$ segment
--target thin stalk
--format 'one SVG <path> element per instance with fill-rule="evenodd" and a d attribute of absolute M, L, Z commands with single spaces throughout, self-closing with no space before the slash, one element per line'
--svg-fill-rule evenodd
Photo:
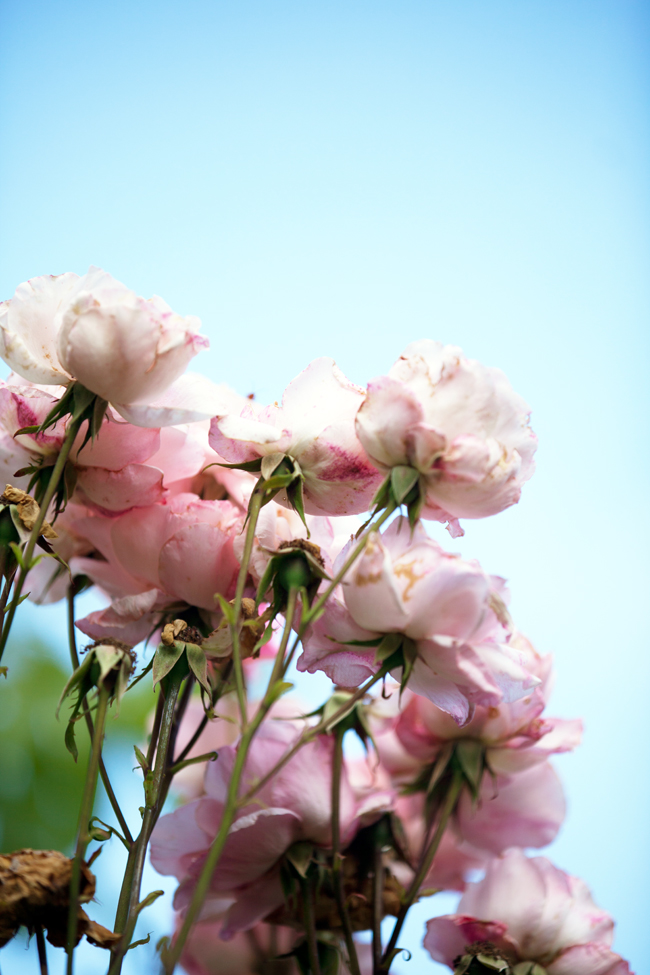
<path fill-rule="evenodd" d="M 48 975 L 48 967 L 45 941 L 42 926 L 37 926 L 35 931 L 40 971 L 40 975 Z"/>
<path fill-rule="evenodd" d="M 161 690 L 157 699 L 153 725 L 146 756 L 146 762 L 149 769 L 153 766 L 160 730 L 165 701 L 165 697 Z"/>
<path fill-rule="evenodd" d="M 2 635 L 0 639 L 0 661 L 3 655 L 25 581 L 33 556 L 43 523 L 46 518 L 47 510 L 53 498 L 64 471 L 71 450 L 79 429 L 79 423 L 71 419 L 47 488 L 40 504 L 40 510 L 31 533 L 23 554 L 23 566 L 20 570 L 9 609 L 2 630 Z"/>
<path fill-rule="evenodd" d="M 381 845 L 375 836 L 373 855 L 372 911 L 372 943 L 373 965 L 373 975 L 380 975 L 381 971 L 382 948 L 381 925 L 383 910 L 384 866 L 383 866 Z"/>
<path fill-rule="evenodd" d="M 173 758 L 173 764 L 175 765 L 184 760 L 198 741 L 202 733 L 206 727 L 209 719 L 207 714 L 204 715 L 189 741 L 184 747 L 178 755 Z M 211 699 L 211 704 L 213 708 L 220 699 L 224 685 L 232 665 L 230 661 L 224 669 L 224 675 L 221 676 L 217 685 L 213 691 Z"/>
<path fill-rule="evenodd" d="M 296 609 L 298 595 L 296 590 L 290 590 L 283 634 L 266 692 L 255 714 L 243 731 L 236 753 L 219 830 L 211 846 L 198 879 L 180 931 L 172 944 L 163 956 L 163 965 L 165 973 L 171 975 L 175 969 L 190 931 L 199 915 L 224 848 L 238 808 L 243 804 L 237 797 L 250 745 L 259 727 L 275 700 L 273 692 L 277 681 L 281 676 L 284 657 L 292 628 L 292 624 Z"/>
<path fill-rule="evenodd" d="M 309 880 L 305 878 L 301 878 L 300 883 L 302 894 L 303 919 L 304 923 L 308 952 L 310 975 L 320 975 L 320 966 L 318 954 L 318 945 L 316 935 L 313 898 L 313 890 L 312 885 Z"/>
<path fill-rule="evenodd" d="M 124 838 L 128 844 L 133 844 L 133 838 L 122 812 L 110 781 L 102 756 L 100 754 L 99 765 L 99 772 L 108 798 L 120 826 Z M 68 632 L 70 653 L 73 670 L 79 669 L 79 661 L 74 632 L 74 589 L 71 585 L 68 590 Z M 84 698 L 82 708 L 87 728 L 92 742 L 94 732 L 94 725 L 87 702 Z"/>
<path fill-rule="evenodd" d="M 384 664 L 379 671 L 374 675 L 360 688 L 339 708 L 328 718 L 309 728 L 303 733 L 295 744 L 256 784 L 241 800 L 241 805 L 245 805 L 250 802 L 256 793 L 273 778 L 302 747 L 320 734 L 326 732 L 344 716 L 358 700 L 362 699 L 371 687 L 386 676 L 388 670 Z"/>
<path fill-rule="evenodd" d="M 103 741 L 110 690 L 105 684 L 100 688 L 94 733 L 79 818 L 78 836 L 70 883 L 70 898 L 67 937 L 67 975 L 73 975 L 73 955 L 77 932 L 77 915 L 78 911 L 81 873 L 81 866 L 89 840 L 88 827 L 92 812 L 96 789 L 101 751 Z"/>
<path fill-rule="evenodd" d="M 160 695 L 165 694 L 152 782 L 147 795 L 141 830 L 133 847 L 133 863 L 129 885 L 130 891 L 127 916 L 123 937 L 115 951 L 113 962 L 110 969 L 111 974 L 120 972 L 123 958 L 131 939 L 137 920 L 141 885 L 147 847 L 152 832 L 160 812 L 162 788 L 167 770 L 167 761 L 170 741 L 174 724 L 176 705 L 181 685 L 188 673 L 177 663 L 165 680 L 165 692 L 161 686 Z M 116 919 L 116 931 L 123 929 L 117 927 L 118 923 L 123 924 L 124 902 L 121 892 L 119 907 L 120 917 Z M 122 889 L 125 890 L 126 874 Z"/>
<path fill-rule="evenodd" d="M 345 900 L 344 882 L 342 870 L 343 858 L 341 854 L 340 815 L 341 781 L 343 765 L 343 741 L 344 733 L 338 727 L 334 733 L 334 750 L 332 768 L 332 848 L 333 866 L 332 870 L 334 894 L 343 930 L 348 956 L 351 975 L 361 975 L 350 919 Z"/>
<path fill-rule="evenodd" d="M 234 623 L 230 624 L 230 632 L 232 643 L 232 658 L 235 676 L 235 683 L 240 713 L 242 732 L 246 729 L 248 721 L 248 713 L 246 697 L 246 691 L 241 654 L 240 635 L 240 623 L 242 599 L 255 537 L 255 532 L 263 500 L 263 495 L 257 485 L 251 496 L 248 513 L 248 522 L 243 552 L 236 587 L 233 611 Z"/>
<path fill-rule="evenodd" d="M 370 532 L 378 530 L 398 507 L 393 504 L 386 508 L 377 521 L 369 527 L 325 590 L 310 608 L 303 615 L 303 630 L 313 618 L 318 614 L 336 588 L 365 548 Z"/>
<path fill-rule="evenodd" d="M 394 926 L 390 939 L 383 956 L 380 972 L 387 972 L 386 964 L 390 964 L 392 953 L 396 946 L 398 938 L 408 911 L 414 902 L 430 868 L 441 841 L 451 815 L 456 807 L 463 785 L 464 780 L 462 772 L 454 771 L 441 811 L 437 826 L 432 838 L 421 859 L 419 867 L 404 899 Z"/>

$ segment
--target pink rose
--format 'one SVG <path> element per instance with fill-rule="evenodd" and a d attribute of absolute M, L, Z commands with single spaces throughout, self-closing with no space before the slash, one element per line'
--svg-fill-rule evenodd
<path fill-rule="evenodd" d="M 429 340 L 423 340 L 410 344 L 386 376 L 373 380 L 356 419 L 357 434 L 372 463 L 385 473 L 397 466 L 409 466 L 421 472 L 426 486 L 426 502 L 421 516 L 441 521 L 449 520 L 452 534 L 462 534 L 457 518 L 479 518 L 498 513 L 519 500 L 522 484 L 532 476 L 536 438 L 528 426 L 529 408 L 512 389 L 502 372 L 465 358 L 460 349 Z"/>
<path fill-rule="evenodd" d="M 412 533 L 406 518 L 395 519 L 382 535 L 372 533 L 363 552 L 345 578 L 338 594 L 328 602 L 323 617 L 306 632 L 299 670 L 323 670 L 337 683 L 352 687 L 377 670 L 374 647 L 359 646 L 388 633 L 400 633 L 414 642 L 417 654 L 407 686 L 447 711 L 461 725 L 467 721 L 473 705 L 495 706 L 504 701 L 516 700 L 540 682 L 526 667 L 526 653 L 510 642 L 510 630 L 502 596 L 503 580 L 488 576 L 478 565 L 448 554 L 418 524 Z"/>
<path fill-rule="evenodd" d="M 513 849 L 488 864 L 485 877 L 481 882 L 468 885 L 460 901 L 457 914 L 434 918 L 428 922 L 424 945 L 434 959 L 454 969 L 454 960 L 479 943 L 490 942 L 512 965 L 522 962 L 538 963 L 549 975 L 630 975 L 629 964 L 609 949 L 613 938 L 613 921 L 607 913 L 597 908 L 584 882 L 561 871 L 545 858 L 528 858 L 519 850 Z"/>
<path fill-rule="evenodd" d="M 202 921 L 225 915 L 221 936 L 228 937 L 241 930 L 248 930 L 282 904 L 284 898 L 280 877 L 280 861 L 290 846 L 299 841 L 309 841 L 324 847 L 331 846 L 331 778 L 334 741 L 332 737 L 320 736 L 300 750 L 259 792 L 254 802 L 238 811 L 203 909 Z M 187 905 L 210 845 L 219 828 L 236 749 L 232 746 L 221 749 L 218 760 L 206 768 L 204 797 L 187 804 L 160 819 L 152 835 L 151 862 L 160 873 L 174 875 L 181 882 L 175 897 L 175 908 L 183 910 Z M 266 721 L 253 741 L 247 759 L 242 785 L 242 793 L 274 766 L 282 755 L 295 742 L 302 729 L 300 724 L 283 721 Z M 343 845 L 347 845 L 360 827 L 373 821 L 392 805 L 392 794 L 369 795 L 365 788 L 356 795 L 344 767 L 341 785 L 341 832 Z"/>
<path fill-rule="evenodd" d="M 180 376 L 193 356 L 209 343 L 198 334 L 199 319 L 178 316 L 157 296 L 145 301 L 101 269 L 91 268 L 83 278 L 69 272 L 57 277 L 45 276 L 32 279 L 19 286 L 13 298 L 0 304 L 0 354 L 17 373 L 30 381 L 47 385 L 65 385 L 73 378 L 95 393 L 114 404 L 140 403 L 160 395 Z"/>
<path fill-rule="evenodd" d="M 311 363 L 285 390 L 281 406 L 263 408 L 251 401 L 240 411 L 217 415 L 211 424 L 210 442 L 215 451 L 230 463 L 245 463 L 270 455 L 288 455 L 298 463 L 304 479 L 304 495 L 305 511 L 310 514 L 338 515 L 359 513 L 367 510 L 381 480 L 381 475 L 369 462 L 356 436 L 354 424 L 355 415 L 363 400 L 363 390 L 348 381 L 331 358 L 320 358 Z M 289 504 L 281 493 L 276 499 L 282 504 Z"/>

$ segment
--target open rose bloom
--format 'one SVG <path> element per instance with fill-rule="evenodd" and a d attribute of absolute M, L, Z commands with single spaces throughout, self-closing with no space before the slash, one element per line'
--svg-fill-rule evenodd
<path fill-rule="evenodd" d="M 191 975 L 388 975 L 405 943 L 403 924 L 411 904 L 439 889 L 462 893 L 457 914 L 429 921 L 424 944 L 432 957 L 460 975 L 497 971 L 510 975 L 630 975 L 628 964 L 612 950 L 613 921 L 594 904 L 584 883 L 524 851 L 546 848 L 561 830 L 567 803 L 553 757 L 579 746 L 582 722 L 546 715 L 553 669 L 512 622 L 505 579 L 439 545 L 426 530 L 427 519 L 447 522 L 452 535 L 462 533 L 459 520 L 492 516 L 515 504 L 533 471 L 536 440 L 529 426 L 529 409 L 502 373 L 428 338 L 411 344 L 386 374 L 359 387 L 327 355 L 316 359 L 288 384 L 278 402 L 265 405 L 185 369 L 205 342 L 197 318 L 178 315 L 160 298 L 144 299 L 100 269 L 32 279 L 0 306 L 0 353 L 13 372 L 0 382 L 0 461 L 5 485 L 0 496 L 1 656 L 21 600 L 45 603 L 68 598 L 71 656 L 80 633 L 93 641 L 65 687 L 61 706 L 75 692 L 64 742 L 75 757 L 87 705 L 94 744 L 88 776 L 102 775 L 112 813 L 103 812 L 131 850 L 115 927 L 91 943 L 112 949 L 111 974 L 118 975 L 142 905 L 142 870 L 148 854 L 155 869 L 177 879 L 175 934 L 159 955 L 166 975 L 180 962 Z M 140 815 L 123 814 L 99 761 L 107 710 L 126 691 L 135 660 L 138 680 L 149 680 L 152 717 L 134 752 L 145 783 Z M 0 898 L 0 944 L 24 925 L 36 936 L 43 971 L 42 914 L 18 914 Z M 72 882 L 55 905 L 72 937 L 79 897 Z M 92 859 L 99 828 L 78 835 L 76 859 Z M 309 707 L 292 697 L 292 666 L 302 673 Z M 98 602 L 77 615 L 75 596 L 92 585 Z M 96 661 L 120 659 L 119 681 Z M 92 818 L 86 789 L 81 826 Z M 86 935 L 99 930 L 81 910 Z M 310 696 L 310 684 L 325 689 L 323 701 Z"/>
<path fill-rule="evenodd" d="M 468 886 L 461 899 L 457 914 L 433 919 L 428 922 L 424 945 L 434 959 L 454 969 L 458 959 L 468 952 L 503 958 L 517 974 L 531 971 L 536 975 L 630 975 L 628 963 L 610 949 L 614 926 L 612 918 L 595 905 L 584 882 L 563 872 L 543 857 L 529 859 L 519 850 L 512 850 L 488 866 L 484 880 Z"/>
<path fill-rule="evenodd" d="M 399 466 L 413 467 L 423 476 L 426 486 L 426 501 L 421 517 L 450 522 L 452 534 L 462 533 L 458 525 L 458 518 L 480 518 L 498 513 L 519 500 L 522 486 L 532 475 L 536 438 L 528 426 L 529 408 L 512 389 L 503 373 L 466 358 L 459 348 L 424 339 L 409 345 L 387 375 L 372 381 L 356 422 L 358 436 L 373 464 L 383 471 Z"/>

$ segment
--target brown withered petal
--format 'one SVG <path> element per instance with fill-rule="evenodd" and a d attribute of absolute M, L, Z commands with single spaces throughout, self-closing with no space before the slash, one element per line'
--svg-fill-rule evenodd
<path fill-rule="evenodd" d="M 40 507 L 36 501 L 31 496 L 21 489 L 7 483 L 3 496 L 7 503 L 15 504 L 21 521 L 27 532 L 32 530 L 40 513 Z M 44 521 L 41 528 L 41 533 L 45 538 L 54 539 L 58 537 L 57 533 L 47 521 Z"/>
<path fill-rule="evenodd" d="M 4 946 L 23 925 L 32 933 L 37 927 L 47 928 L 50 944 L 61 947 L 66 946 L 70 880 L 73 861 L 58 851 L 24 849 L 0 856 L 0 947 Z M 108 948 L 120 938 L 90 920 L 80 906 L 78 916 L 77 942 L 85 933 L 93 943 Z M 93 898 L 95 891 L 95 878 L 87 864 L 82 862 L 79 902 L 86 903 Z"/>

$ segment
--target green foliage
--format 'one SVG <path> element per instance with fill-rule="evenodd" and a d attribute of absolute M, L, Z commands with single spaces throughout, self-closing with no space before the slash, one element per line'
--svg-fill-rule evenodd
<path fill-rule="evenodd" d="M 88 757 L 88 734 L 83 721 L 77 726 L 78 762 L 74 762 L 64 745 L 65 715 L 58 721 L 55 716 L 58 700 L 70 674 L 58 661 L 51 650 L 36 638 L 16 633 L 6 657 L 8 677 L 0 683 L 0 850 L 7 852 L 26 847 L 72 852 Z M 145 720 L 155 701 L 150 688 L 144 681 L 138 690 L 124 699 L 119 719 L 113 722 L 114 708 L 109 711 L 107 742 L 117 735 L 141 742 L 145 736 Z M 98 799 L 104 789 L 99 782 Z"/>

